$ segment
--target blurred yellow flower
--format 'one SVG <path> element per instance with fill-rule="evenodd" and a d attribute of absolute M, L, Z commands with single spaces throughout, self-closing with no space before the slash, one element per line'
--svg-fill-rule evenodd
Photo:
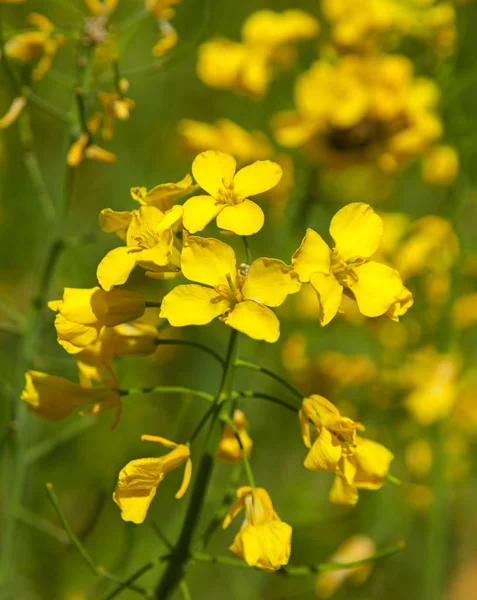
<path fill-rule="evenodd" d="M 394 172 L 413 157 L 424 153 L 442 133 L 442 125 L 435 111 L 439 96 L 438 88 L 433 81 L 413 76 L 413 66 L 410 60 L 400 55 L 373 54 L 368 56 L 348 55 L 338 57 L 334 63 L 323 60 L 319 60 L 297 78 L 295 86 L 296 111 L 287 111 L 276 114 L 271 122 L 277 141 L 285 147 L 303 147 L 314 159 L 331 167 L 344 167 L 357 163 L 369 163 L 377 166 L 386 173 Z"/>
<path fill-rule="evenodd" d="M 98 281 L 103 289 L 109 291 L 115 286 L 124 284 L 137 264 L 145 269 L 148 277 L 161 279 L 175 277 L 180 274 L 180 245 L 174 234 L 173 227 L 182 219 L 182 207 L 177 205 L 164 213 L 154 206 L 141 206 L 138 211 L 133 211 L 132 219 L 127 230 L 126 245 L 111 250 L 101 261 L 97 269 L 97 275 Z"/>
<path fill-rule="evenodd" d="M 405 462 L 409 473 L 414 476 L 420 478 L 426 477 L 429 473 L 432 466 L 432 459 L 433 459 L 431 446 L 428 440 L 422 438 L 420 439 L 416 439 L 408 444 L 405 450 Z"/>
<path fill-rule="evenodd" d="M 277 571 L 282 566 L 288 564 L 291 548 L 292 527 L 280 519 L 274 509 L 268 492 L 263 488 L 252 488 L 247 485 L 236 490 L 237 500 L 230 510 L 223 523 L 223 528 L 227 528 L 230 523 L 242 509 L 245 509 L 245 519 L 232 544 L 229 549 L 248 564 L 269 572 Z"/>
<path fill-rule="evenodd" d="M 102 133 L 103 139 L 111 139 L 113 136 L 114 119 L 123 120 L 128 120 L 130 115 L 130 111 L 134 108 L 135 104 L 133 100 L 124 96 L 124 93 L 120 90 L 116 90 L 108 94 L 108 93 L 102 91 L 98 92 L 97 97 L 105 109 L 105 115 L 103 123 Z"/>
<path fill-rule="evenodd" d="M 120 0 L 85 0 L 85 4 L 92 15 L 97 16 L 108 16 L 113 13 Z"/>
<path fill-rule="evenodd" d="M 337 408 L 322 396 L 313 395 L 303 400 L 299 415 L 303 440 L 309 451 L 304 463 L 305 468 L 314 471 L 328 471 L 336 474 L 330 494 L 330 501 L 335 504 L 354 506 L 358 500 L 358 489 L 376 490 L 383 486 L 393 457 L 392 453 L 380 444 L 357 436 L 356 431 L 365 429 L 361 424 L 341 416 Z M 314 438 L 312 440 L 312 427 Z"/>
<path fill-rule="evenodd" d="M 373 563 L 367 563 L 360 566 L 350 568 L 336 569 L 319 574 L 316 581 L 316 593 L 319 598 L 328 598 L 332 596 L 342 584 L 348 580 L 357 585 L 364 583 L 369 576 L 373 568 Z M 373 555 L 376 551 L 376 546 L 373 540 L 367 536 L 361 534 L 357 534 L 350 537 L 341 545 L 328 561 L 332 563 L 344 563 L 353 562 L 365 559 Z"/>
<path fill-rule="evenodd" d="M 101 162 L 113 164 L 116 160 L 116 155 L 100 147 L 94 143 L 92 137 L 97 132 L 103 116 L 99 113 L 95 113 L 88 122 L 88 131 L 81 132 L 79 138 L 72 143 L 67 155 L 67 164 L 75 169 L 85 158 Z"/>
<path fill-rule="evenodd" d="M 197 182 L 209 195 L 194 196 L 185 202 L 183 223 L 185 228 L 192 233 L 200 232 L 217 216 L 217 226 L 225 230 L 234 232 L 238 235 L 251 235 L 257 233 L 262 227 L 264 223 L 264 215 L 262 209 L 247 197 L 262 193 L 269 190 L 278 184 L 282 175 L 282 169 L 278 164 L 270 161 L 258 161 L 241 169 L 236 174 L 236 160 L 232 155 L 217 151 L 211 150 L 199 154 L 194 160 L 192 167 L 193 176 Z"/>
<path fill-rule="evenodd" d="M 10 107 L 4 116 L 0 118 L 0 130 L 5 129 L 18 119 L 21 112 L 26 105 L 28 101 L 23 96 L 15 97 L 12 102 Z"/>
<path fill-rule="evenodd" d="M 28 14 L 27 21 L 38 30 L 17 34 L 8 39 L 5 45 L 5 52 L 8 57 L 12 58 L 24 63 L 37 63 L 32 72 L 31 76 L 34 81 L 39 81 L 50 68 L 58 48 L 62 46 L 66 41 L 66 37 L 57 31 L 55 27 L 47 17 L 36 12 Z"/>
<path fill-rule="evenodd" d="M 459 167 L 459 160 L 458 155 L 455 149 L 449 146 L 441 145 L 433 148 L 424 156 L 422 164 L 422 178 L 427 183 L 438 186 L 448 186 L 454 181 L 458 173 Z"/>
<path fill-rule="evenodd" d="M 26 385 L 21 395 L 21 399 L 27 403 L 30 411 L 43 418 L 50 421 L 56 421 L 67 418 L 78 408 L 85 407 L 79 414 L 95 414 L 104 410 L 115 408 L 119 416 L 121 404 L 118 390 L 107 387 L 86 388 L 60 377 L 37 371 L 26 371 Z"/>
<path fill-rule="evenodd" d="M 171 50 L 177 45 L 178 39 L 178 35 L 175 29 L 168 21 L 164 20 L 159 20 L 159 27 L 161 36 L 157 42 L 154 45 L 152 49 L 152 55 L 156 57 L 160 57 L 164 55 Z"/>
<path fill-rule="evenodd" d="M 175 15 L 175 9 L 172 7 L 180 3 L 181 0 L 145 0 L 144 4 L 146 10 L 150 12 L 156 19 L 161 20 L 161 19 L 168 20 L 172 19 Z"/>
<path fill-rule="evenodd" d="M 383 229 L 382 220 L 369 205 L 362 203 L 353 203 L 344 207 L 333 217 L 330 227 L 330 233 L 336 245 L 331 250 L 318 233 L 309 228 L 300 247 L 293 255 L 292 264 L 301 282 L 310 282 L 317 295 L 319 304 L 319 319 L 322 326 L 330 322 L 339 310 L 344 290 L 353 295 L 362 314 L 369 317 L 375 317 L 385 314 L 393 303 L 401 298 L 403 291 L 403 285 L 398 272 L 389 266 L 368 260 L 377 250 L 381 240 Z M 408 301 L 400 306 L 398 313 L 402 314 L 409 305 Z"/>
<path fill-rule="evenodd" d="M 467 328 L 473 326 L 477 323 L 477 293 L 471 293 L 460 296 L 455 302 L 452 311 L 454 321 L 457 327 L 462 328 Z"/>
<path fill-rule="evenodd" d="M 277 341 L 280 333 L 278 317 L 267 307 L 276 307 L 282 305 L 289 294 L 296 293 L 300 288 L 300 284 L 292 268 L 277 259 L 261 258 L 254 261 L 251 266 L 241 265 L 237 270 L 235 253 L 231 247 L 221 241 L 211 238 L 191 237 L 184 246 L 181 257 L 182 272 L 187 279 L 204 285 L 191 284 L 178 286 L 166 295 L 162 301 L 160 317 L 165 318 L 175 327 L 209 324 L 216 316 L 227 325 L 257 340 L 262 340 L 272 343 Z"/>
<path fill-rule="evenodd" d="M 157 458 L 143 458 L 130 461 L 120 472 L 116 488 L 112 498 L 121 510 L 121 516 L 123 520 L 139 524 L 145 520 L 149 507 L 156 493 L 159 484 L 169 472 L 185 464 L 185 469 L 182 483 L 175 497 L 179 500 L 185 493 L 190 483 L 192 472 L 192 463 L 188 446 L 176 443 L 161 437 L 150 435 L 142 435 L 141 440 L 159 443 L 172 450 L 164 456 Z"/>
<path fill-rule="evenodd" d="M 58 313 L 55 319 L 55 325 L 58 337 L 58 343 L 68 352 L 72 354 L 80 352 L 85 348 L 96 341 L 104 327 L 112 327 L 138 318 L 145 312 L 145 302 L 140 293 L 126 290 L 117 290 L 105 291 L 97 287 L 89 289 L 65 288 L 62 300 L 48 302 L 48 307 Z"/>
<path fill-rule="evenodd" d="M 237 463 L 243 461 L 242 453 L 240 445 L 235 434 L 227 424 L 224 424 L 217 451 L 216 458 L 224 462 L 231 463 Z M 250 456 L 253 443 L 246 429 L 247 423 L 243 411 L 236 409 L 233 414 L 233 422 L 237 429 L 241 444 L 248 457 Z"/>
<path fill-rule="evenodd" d="M 215 38 L 200 45 L 197 67 L 198 77 L 207 85 L 211 87 L 245 93 L 255 98 L 260 98 L 265 95 L 276 70 L 290 66 L 295 62 L 296 52 L 292 45 L 295 41 L 313 39 L 318 33 L 319 27 L 315 18 L 301 10 L 289 10 L 279 14 L 269 10 L 261 10 L 251 14 L 242 26 L 242 43 L 230 41 L 224 38 Z"/>
<path fill-rule="evenodd" d="M 101 329 L 97 340 L 74 355 L 79 372 L 80 383 L 84 387 L 91 387 L 93 381 L 105 384 L 111 387 L 117 386 L 117 379 L 112 367 L 112 362 L 115 357 L 124 356 L 153 354 L 156 350 L 157 330 L 154 326 L 137 321 L 127 323 Z"/>
<path fill-rule="evenodd" d="M 178 125 L 178 132 L 185 150 L 195 154 L 208 150 L 216 150 L 233 155 L 240 166 L 251 161 L 269 158 L 272 153 L 272 147 L 267 137 L 261 131 L 253 131 L 249 132 L 230 120 L 226 119 L 219 119 L 213 125 L 189 119 L 182 119 Z"/>

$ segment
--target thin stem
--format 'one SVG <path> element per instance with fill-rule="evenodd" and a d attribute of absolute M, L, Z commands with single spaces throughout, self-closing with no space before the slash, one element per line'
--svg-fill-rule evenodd
<path fill-rule="evenodd" d="M 201 350 L 208 353 L 209 355 L 214 357 L 223 367 L 224 365 L 224 361 L 220 355 L 212 349 L 200 343 L 189 340 L 179 339 L 162 339 L 160 338 L 155 341 L 156 345 L 183 345 L 193 347 Z"/>
<path fill-rule="evenodd" d="M 155 307 L 160 308 L 162 304 L 161 302 L 150 301 L 146 301 L 145 304 L 146 308 L 148 308 Z"/>
<path fill-rule="evenodd" d="M 130 589 L 132 585 L 136 580 L 149 571 L 167 561 L 171 559 L 171 554 L 160 556 L 160 557 L 151 561 L 136 571 L 126 580 L 120 585 L 111 592 L 103 595 L 100 600 L 112 600 L 118 596 L 121 592 L 128 588 Z"/>
<path fill-rule="evenodd" d="M 242 236 L 242 238 L 245 250 L 246 256 L 246 264 L 249 265 L 251 264 L 252 260 L 251 256 L 251 252 L 247 236 Z"/>
<path fill-rule="evenodd" d="M 35 513 L 29 509 L 23 506 L 17 506 L 15 510 L 15 514 L 18 520 L 42 533 L 46 534 L 53 538 L 58 542 L 62 544 L 68 544 L 68 537 L 63 529 L 58 527 L 46 519 Z"/>
<path fill-rule="evenodd" d="M 70 541 L 75 547 L 80 555 L 96 576 L 101 575 L 102 572 L 100 567 L 96 566 L 95 562 L 81 543 L 81 542 L 71 529 L 67 520 L 62 510 L 57 496 L 52 483 L 48 482 L 46 485 L 46 490 L 50 501 Z"/>
<path fill-rule="evenodd" d="M 192 600 L 192 599 L 189 588 L 187 583 L 184 579 L 180 582 L 179 586 L 182 593 L 183 599 L 184 600 Z"/>
<path fill-rule="evenodd" d="M 399 479 L 392 475 L 393 474 L 388 473 L 385 478 L 388 482 L 399 487 L 403 485 L 403 481 Z"/>
<path fill-rule="evenodd" d="M 194 441 L 210 418 L 215 411 L 216 413 L 216 406 L 214 402 L 208 410 L 203 416 L 194 430 L 187 440 L 190 445 Z"/>
<path fill-rule="evenodd" d="M 238 442 L 242 456 L 244 466 L 249 485 L 253 488 L 257 487 L 256 486 L 248 455 L 243 445 L 239 432 L 232 419 L 227 413 L 223 413 L 220 418 L 223 422 L 227 424 L 234 434 Z"/>
<path fill-rule="evenodd" d="M 386 547 L 370 556 L 360 560 L 344 563 L 333 562 L 327 563 L 321 563 L 314 565 L 304 565 L 300 566 L 288 565 L 283 567 L 275 573 L 280 575 L 293 576 L 312 576 L 324 572 L 345 569 L 349 569 L 369 563 L 387 557 L 394 555 L 405 547 L 405 543 L 401 541 L 390 546 Z M 242 560 L 237 558 L 226 556 L 216 556 L 201 552 L 192 552 L 192 558 L 198 561 L 213 564 L 219 564 L 234 567 L 249 569 L 255 569 Z"/>
<path fill-rule="evenodd" d="M 257 398 L 264 399 L 271 402 L 283 407 L 292 412 L 297 414 L 299 409 L 296 407 L 281 399 L 271 395 L 252 391 L 242 390 L 234 393 L 237 397 L 244 398 Z"/>
<path fill-rule="evenodd" d="M 245 368 L 257 371 L 262 373 L 274 379 L 279 382 L 291 392 L 299 399 L 302 400 L 305 396 L 296 388 L 282 377 L 270 370 L 266 368 L 248 361 L 240 360 L 236 360 L 234 364 L 235 368 Z"/>
<path fill-rule="evenodd" d="M 138 394 L 161 393 L 181 394 L 195 396 L 205 400 L 210 403 L 214 402 L 214 396 L 202 391 L 180 386 L 158 386 L 154 387 L 139 388 L 119 389 L 119 395 L 124 396 Z"/>
<path fill-rule="evenodd" d="M 162 531 L 159 526 L 156 522 L 152 522 L 154 523 L 151 523 L 151 527 L 156 534 L 169 551 L 173 552 L 174 548 L 173 545 L 167 537 Z"/>

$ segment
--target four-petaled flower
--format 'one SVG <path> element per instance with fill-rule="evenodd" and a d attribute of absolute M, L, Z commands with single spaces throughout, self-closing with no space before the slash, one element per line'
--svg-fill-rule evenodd
<path fill-rule="evenodd" d="M 131 461 L 120 471 L 116 488 L 112 498 L 121 510 L 121 516 L 124 521 L 130 521 L 137 524 L 142 523 L 145 519 L 150 505 L 156 493 L 159 484 L 169 472 L 185 464 L 185 469 L 182 483 L 175 497 L 179 500 L 185 493 L 190 483 L 192 472 L 192 464 L 189 447 L 185 445 L 176 443 L 161 437 L 150 435 L 142 435 L 141 440 L 159 443 L 172 450 L 163 457 L 135 459 Z"/>
<path fill-rule="evenodd" d="M 184 226 L 189 232 L 194 233 L 201 231 L 216 217 L 218 227 L 235 233 L 239 235 L 251 235 L 257 233 L 262 227 L 264 223 L 264 214 L 261 208 L 248 198 L 269 190 L 278 184 L 282 175 L 282 169 L 278 164 L 271 161 L 257 161 L 251 165 L 242 168 L 236 174 L 236 161 L 233 156 L 219 151 L 209 150 L 198 155 L 195 159 L 192 166 L 192 172 L 196 181 L 209 195 L 194 196 L 186 201 L 184 205 Z"/>
<path fill-rule="evenodd" d="M 291 547 L 292 527 L 281 520 L 274 510 L 269 494 L 264 488 L 254 488 L 245 485 L 236 491 L 237 499 L 223 522 L 223 528 L 227 528 L 230 523 L 241 510 L 245 508 L 245 519 L 232 544 L 229 549 L 245 561 L 248 565 L 257 567 L 268 572 L 276 571 L 288 563 Z"/>
<path fill-rule="evenodd" d="M 181 266 L 184 276 L 188 279 L 211 287 L 193 284 L 179 285 L 166 295 L 162 302 L 160 316 L 167 319 L 171 325 L 178 327 L 190 325 L 206 325 L 218 316 L 229 326 L 257 340 L 263 340 L 273 343 L 279 339 L 279 320 L 269 307 L 278 307 L 283 303 L 288 295 L 299 291 L 300 284 L 292 268 L 278 259 L 261 258 L 254 261 L 250 266 L 244 264 L 237 270 L 235 253 L 231 247 L 221 241 L 211 238 L 190 237 L 184 246 L 181 257 Z"/>
<path fill-rule="evenodd" d="M 390 464 L 394 455 L 382 445 L 373 441 L 358 437 L 356 431 L 363 431 L 364 427 L 360 424 L 342 416 L 336 407 L 322 396 L 313 395 L 304 399 L 299 414 L 302 435 L 305 446 L 310 449 L 304 463 L 305 468 L 314 471 L 325 471 L 334 472 L 336 476 L 330 495 L 330 501 L 336 504 L 354 506 L 358 500 L 358 489 L 376 490 L 383 486 Z M 312 441 L 311 426 L 314 431 L 314 438 Z"/>
<path fill-rule="evenodd" d="M 351 203 L 336 213 L 331 222 L 330 233 L 336 245 L 332 250 L 317 232 L 309 228 L 300 247 L 293 255 L 292 263 L 301 282 L 310 282 L 317 295 L 319 303 L 319 319 L 322 326 L 326 325 L 334 318 L 340 307 L 343 292 L 354 297 L 361 313 L 369 317 L 375 317 L 385 314 L 392 306 L 391 315 L 392 319 L 402 315 L 412 303 L 412 294 L 404 287 L 398 272 L 387 265 L 368 260 L 378 249 L 383 233 L 383 225 L 382 220 L 369 205 L 362 203 Z"/>

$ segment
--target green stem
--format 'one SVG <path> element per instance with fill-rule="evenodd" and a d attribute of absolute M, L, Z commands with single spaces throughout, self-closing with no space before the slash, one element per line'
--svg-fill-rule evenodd
<path fill-rule="evenodd" d="M 229 397 L 232 390 L 228 388 L 233 382 L 234 359 L 238 335 L 237 330 L 232 330 L 227 351 L 224 370 L 221 382 L 213 404 L 214 410 L 209 417 L 209 428 L 207 433 L 205 450 L 199 465 L 198 471 L 191 495 L 186 515 L 173 556 L 155 592 L 157 599 L 167 600 L 175 590 L 183 578 L 187 564 L 190 559 L 190 546 L 201 514 L 212 472 L 216 450 L 220 435 L 220 430 L 216 425 L 224 397 Z"/>
<path fill-rule="evenodd" d="M 400 541 L 390 546 L 386 547 L 370 556 L 360 560 L 344 563 L 333 562 L 299 566 L 289 565 L 283 567 L 275 573 L 282 575 L 291 576 L 311 576 L 316 574 L 335 570 L 348 569 L 370 563 L 383 558 L 391 556 L 402 550 L 405 546 L 404 542 Z M 225 556 L 217 556 L 199 552 L 192 552 L 192 558 L 198 561 L 213 564 L 219 564 L 238 568 L 255 569 L 242 560 L 237 558 Z"/>
<path fill-rule="evenodd" d="M 297 389 L 291 384 L 279 375 L 268 369 L 259 365 L 252 363 L 248 361 L 240 360 L 236 360 L 234 364 L 235 368 L 245 368 L 260 372 L 274 379 L 279 382 L 285 387 L 299 399 L 302 400 L 305 396 Z"/>
<path fill-rule="evenodd" d="M 154 387 L 121 389 L 120 388 L 119 393 L 121 396 L 125 396 L 139 394 L 162 393 L 183 394 L 198 397 L 212 403 L 214 402 L 214 396 L 202 391 L 180 386 L 158 386 Z"/>
<path fill-rule="evenodd" d="M 224 367 L 224 361 L 220 355 L 212 349 L 200 343 L 188 340 L 180 339 L 164 339 L 158 338 L 155 343 L 158 345 L 181 345 L 193 347 L 201 350 L 207 353 L 212 356 Z"/>
<path fill-rule="evenodd" d="M 245 250 L 246 256 L 246 264 L 250 266 L 251 262 L 252 262 L 250 246 L 248 241 L 248 237 L 246 236 L 242 236 L 242 238 Z"/>
<path fill-rule="evenodd" d="M 297 414 L 299 410 L 298 408 L 281 399 L 271 395 L 247 390 L 239 391 L 234 393 L 236 397 L 245 398 L 255 398 L 264 399 L 271 402 L 283 407 L 292 412 Z"/>
<path fill-rule="evenodd" d="M 243 446 L 240 436 L 239 432 L 232 419 L 227 413 L 223 413 L 220 417 L 223 422 L 227 424 L 234 434 L 238 442 L 242 456 L 245 471 L 249 484 L 253 488 L 257 487 L 256 486 L 248 455 Z"/>

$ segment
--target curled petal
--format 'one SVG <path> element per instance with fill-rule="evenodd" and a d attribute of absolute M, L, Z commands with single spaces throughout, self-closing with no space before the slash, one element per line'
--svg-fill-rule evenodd
<path fill-rule="evenodd" d="M 340 306 L 342 297 L 343 289 L 334 275 L 330 273 L 326 274 L 317 272 L 311 275 L 310 282 L 317 295 L 319 304 L 319 318 L 321 326 L 327 325 L 336 315 Z"/>
<path fill-rule="evenodd" d="M 104 257 L 98 266 L 97 271 L 97 277 L 98 281 L 104 290 L 109 291 L 115 286 L 124 284 L 127 280 L 130 274 L 136 265 L 136 262 L 139 252 L 131 252 L 131 248 L 124 246 L 112 250 Z"/>
<path fill-rule="evenodd" d="M 322 427 L 320 433 L 314 442 L 305 460 L 304 464 L 305 468 L 314 471 L 326 471 L 335 472 L 337 466 L 342 454 L 342 448 L 339 442 L 326 427 Z"/>

